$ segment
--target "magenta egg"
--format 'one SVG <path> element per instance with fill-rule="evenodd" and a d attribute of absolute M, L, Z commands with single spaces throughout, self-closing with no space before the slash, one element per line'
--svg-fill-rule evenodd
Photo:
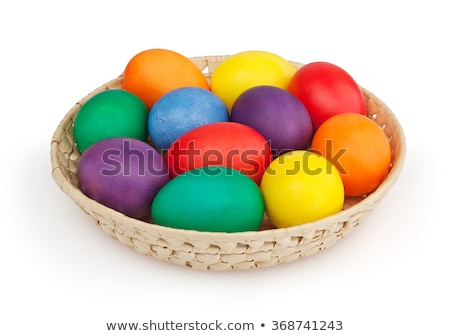
<path fill-rule="evenodd" d="M 313 128 L 311 118 L 307 110 L 301 101 L 286 90 L 277 87 L 269 86 L 256 86 L 245 91 L 237 98 L 231 109 L 231 121 L 245 124 L 253 128 L 263 135 L 270 143 L 274 156 L 278 156 L 283 153 L 292 150 L 306 149 L 310 146 L 313 135 Z"/>
<path fill-rule="evenodd" d="M 156 194 L 170 179 L 167 167 L 160 153 L 147 143 L 137 139 L 122 137 L 116 137 L 99 141 L 88 148 L 82 154 L 79 161 L 77 174 L 81 191 L 89 197 L 104 205 L 131 217 L 142 218 L 149 215 L 152 201 Z"/>

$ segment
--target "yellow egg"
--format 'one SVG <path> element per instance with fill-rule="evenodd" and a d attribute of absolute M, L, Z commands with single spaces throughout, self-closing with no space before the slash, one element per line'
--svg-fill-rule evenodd
<path fill-rule="evenodd" d="M 269 85 L 285 89 L 287 89 L 290 81 L 296 70 L 292 63 L 278 55 L 264 51 L 246 51 L 232 55 L 224 61 L 216 68 L 211 77 L 211 90 L 222 99 L 230 112 L 233 103 L 241 93 L 250 88 L 261 85 Z"/>
<path fill-rule="evenodd" d="M 338 170 L 324 157 L 311 151 L 297 150 L 282 155 L 275 159 L 269 166 L 263 176 L 261 184 L 261 189 L 264 199 L 267 214 L 273 224 L 280 228 L 289 227 L 314 221 L 334 214 L 342 210 L 344 199 L 344 190 L 343 183 Z"/>

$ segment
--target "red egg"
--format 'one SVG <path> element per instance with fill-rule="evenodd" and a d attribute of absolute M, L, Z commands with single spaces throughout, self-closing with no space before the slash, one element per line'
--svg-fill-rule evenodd
<path fill-rule="evenodd" d="M 235 169 L 247 175 L 251 178 L 259 185 L 265 170 L 272 160 L 272 152 L 269 144 L 263 136 L 253 128 L 242 124 L 231 122 L 218 122 L 198 127 L 186 133 L 176 140 L 168 149 L 165 157 L 169 170 L 171 176 L 174 177 L 187 171 L 192 169 L 211 166 L 223 166 Z"/>
<path fill-rule="evenodd" d="M 343 69 L 336 65 L 326 62 L 312 62 L 303 66 L 294 74 L 289 85 L 288 91 L 297 97 L 304 104 L 310 115 L 315 130 L 326 120 L 334 115 L 342 113 L 356 113 L 366 115 L 366 107 L 362 91 L 354 79 Z"/>

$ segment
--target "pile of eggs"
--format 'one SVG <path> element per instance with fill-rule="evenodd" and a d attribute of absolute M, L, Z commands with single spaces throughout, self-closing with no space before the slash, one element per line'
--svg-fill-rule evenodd
<path fill-rule="evenodd" d="M 278 228 L 304 224 L 335 214 L 342 210 L 345 196 L 362 196 L 374 191 L 389 173 L 391 158 L 391 149 L 387 138 L 380 127 L 366 115 L 366 106 L 361 88 L 345 70 L 329 62 L 311 62 L 298 69 L 279 55 L 264 51 L 246 51 L 230 56 L 217 66 L 208 81 L 200 69 L 189 59 L 175 51 L 163 49 L 151 49 L 140 52 L 130 59 L 123 72 L 123 88 L 103 91 L 91 97 L 80 109 L 74 121 L 74 140 L 81 154 L 77 173 L 80 190 L 89 197 L 128 216 L 140 219 L 146 218 L 159 225 L 183 229 L 216 232 L 258 231 L 265 215 Z"/>

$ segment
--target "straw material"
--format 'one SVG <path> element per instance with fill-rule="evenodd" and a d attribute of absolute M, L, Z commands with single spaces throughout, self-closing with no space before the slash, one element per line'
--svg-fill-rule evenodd
<path fill-rule="evenodd" d="M 123 244 L 141 253 L 167 262 L 197 269 L 216 270 L 246 269 L 269 266 L 292 261 L 314 254 L 331 246 L 354 230 L 365 216 L 369 214 L 397 180 L 404 162 L 406 151 L 405 138 L 401 127 L 396 118 L 389 108 L 372 93 L 362 88 L 367 106 L 368 115 L 381 126 L 389 140 L 392 150 L 392 166 L 388 177 L 375 191 L 365 197 L 347 197 L 342 211 L 335 215 L 310 223 L 284 229 L 277 229 L 266 219 L 259 231 L 238 233 L 214 233 L 175 229 L 159 226 L 151 222 L 130 218 L 99 203 L 85 196 L 78 187 L 77 174 L 77 165 L 80 155 L 74 143 L 73 130 L 73 121 L 81 106 L 94 95 L 105 90 L 122 88 L 122 77 L 119 76 L 93 91 L 76 104 L 66 115 L 54 133 L 51 144 L 52 176 L 59 187 L 106 233 Z M 190 58 L 203 72 L 208 80 L 216 67 L 229 56 L 207 56 Z M 297 68 L 302 67 L 301 63 L 292 62 Z"/>

